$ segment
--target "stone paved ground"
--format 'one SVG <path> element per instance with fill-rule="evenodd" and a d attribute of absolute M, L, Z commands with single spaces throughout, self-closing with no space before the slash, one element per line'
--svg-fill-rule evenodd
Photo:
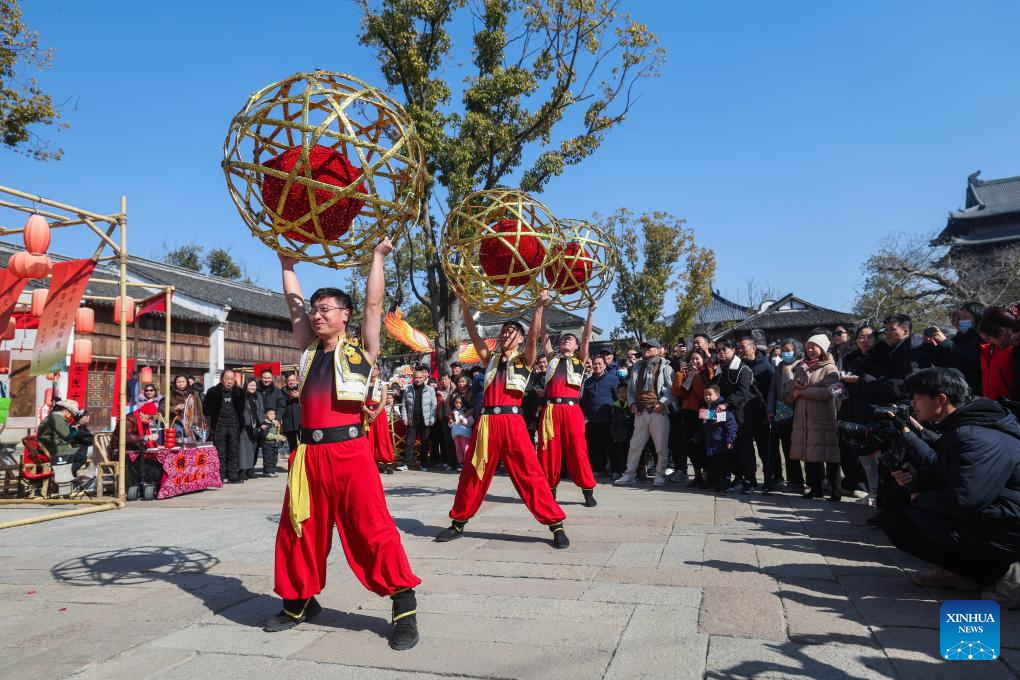
<path fill-rule="evenodd" d="M 463 538 L 445 545 L 430 540 L 445 523 L 456 481 L 455 475 L 408 472 L 384 478 L 390 505 L 415 571 L 425 580 L 418 596 L 422 641 L 412 652 L 391 652 L 385 641 L 388 602 L 360 588 L 337 550 L 332 556 L 323 616 L 290 632 L 264 634 L 258 624 L 279 609 L 272 592 L 273 543 L 284 479 L 261 480 L 162 502 L 133 504 L 127 509 L 0 531 L 0 599 L 7 614 L 0 622 L 0 677 L 89 679 L 282 677 L 363 679 L 459 677 L 530 678 L 964 678 L 960 665 L 937 660 L 939 601 L 974 597 L 914 587 L 904 572 L 919 565 L 886 545 L 881 534 L 863 526 L 867 508 L 783 495 L 716 498 L 678 488 L 603 488 L 597 509 L 582 508 L 579 493 L 565 485 L 561 494 L 572 544 L 568 550 L 552 550 L 547 530 L 533 522 L 505 477 L 496 477 L 490 498 Z M 1020 615 L 1004 611 L 1001 660 L 980 665 L 983 680 L 1020 675 Z M 2 510 L 0 520 L 26 511 Z"/>

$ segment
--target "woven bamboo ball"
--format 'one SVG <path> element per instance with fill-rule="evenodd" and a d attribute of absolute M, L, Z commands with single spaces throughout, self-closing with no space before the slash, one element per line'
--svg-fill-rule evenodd
<path fill-rule="evenodd" d="M 297 259 L 335 268 L 355 266 L 370 258 L 375 245 L 382 237 L 400 238 L 408 222 L 417 219 L 426 181 L 424 150 L 408 116 L 401 106 L 377 89 L 347 74 L 320 71 L 299 73 L 256 91 L 232 120 L 224 147 L 223 165 L 231 198 L 254 235 L 273 249 Z"/>
<path fill-rule="evenodd" d="M 474 192 L 450 213 L 445 223 L 440 246 L 442 267 L 453 289 L 469 300 L 475 309 L 503 315 L 514 315 L 533 305 L 535 296 L 544 285 L 540 279 L 542 272 L 560 258 L 556 247 L 560 242 L 559 229 L 553 215 L 543 204 L 520 190 L 499 188 Z"/>
<path fill-rule="evenodd" d="M 545 281 L 553 291 L 553 304 L 568 311 L 585 308 L 602 297 L 612 282 L 618 257 L 616 245 L 612 238 L 590 223 L 582 220 L 566 218 L 558 220 L 561 242 L 555 246 L 552 261 L 543 272 Z"/>

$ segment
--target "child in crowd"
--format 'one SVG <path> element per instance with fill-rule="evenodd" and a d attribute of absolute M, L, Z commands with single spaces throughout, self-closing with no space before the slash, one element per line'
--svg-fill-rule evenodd
<path fill-rule="evenodd" d="M 617 390 L 617 398 L 613 403 L 613 410 L 611 422 L 611 433 L 612 443 L 610 464 L 614 474 L 621 475 L 626 472 L 626 464 L 630 440 L 634 430 L 635 416 L 631 411 L 627 402 L 627 383 L 621 383 Z"/>
<path fill-rule="evenodd" d="M 261 451 L 263 459 L 263 477 L 277 477 L 276 469 L 281 449 L 287 447 L 287 440 L 285 435 L 281 433 L 281 427 L 276 415 L 275 409 L 269 408 L 265 410 L 263 423 L 266 427 L 261 445 Z"/>
<path fill-rule="evenodd" d="M 717 385 L 708 385 L 704 390 L 705 407 L 699 411 L 699 419 L 703 422 L 702 431 L 695 435 L 695 439 L 704 442 L 708 462 L 717 495 L 726 496 L 731 454 L 737 435 L 737 423 L 728 410 L 721 410 L 717 408 L 725 402 Z"/>
<path fill-rule="evenodd" d="M 448 418 L 449 425 L 455 446 L 458 465 L 457 469 L 459 472 L 464 463 L 465 453 L 469 443 L 473 425 L 475 420 L 472 410 L 465 408 L 462 396 L 455 393 L 452 398 L 452 408 Z"/>

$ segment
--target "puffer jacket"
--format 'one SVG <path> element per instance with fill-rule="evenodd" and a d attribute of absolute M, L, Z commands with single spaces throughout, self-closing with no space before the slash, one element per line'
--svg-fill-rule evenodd
<path fill-rule="evenodd" d="M 793 421 L 790 459 L 811 462 L 840 462 L 840 453 L 835 400 L 829 388 L 838 381 L 839 375 L 834 361 L 828 355 L 810 368 L 804 360 L 797 361 L 792 368 L 795 381 L 805 385 L 794 405 L 795 413 Z"/>

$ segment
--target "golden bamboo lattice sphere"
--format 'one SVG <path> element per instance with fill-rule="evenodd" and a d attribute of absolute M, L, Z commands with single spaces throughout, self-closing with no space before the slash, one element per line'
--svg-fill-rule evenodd
<path fill-rule="evenodd" d="M 569 218 L 557 220 L 561 242 L 554 247 L 554 255 L 561 255 L 544 270 L 543 277 L 553 294 L 553 304 L 567 310 L 576 310 L 585 308 L 602 297 L 612 282 L 618 259 L 618 253 L 614 239 L 587 221 Z"/>
<path fill-rule="evenodd" d="M 426 181 L 424 150 L 409 117 L 401 106 L 377 89 L 347 74 L 320 71 L 299 73 L 256 91 L 231 122 L 224 148 L 223 166 L 231 198 L 254 235 L 273 249 L 297 259 L 335 268 L 354 266 L 370 258 L 374 247 L 382 237 L 400 238 L 408 222 L 417 219 Z"/>
<path fill-rule="evenodd" d="M 562 249 L 555 248 L 561 241 L 555 218 L 543 204 L 520 190 L 500 188 L 475 192 L 469 195 L 449 214 L 445 223 L 440 246 L 440 258 L 445 275 L 456 292 L 469 300 L 475 309 L 502 315 L 513 315 L 532 305 L 536 295 L 542 288 L 541 273 L 562 258 Z"/>

